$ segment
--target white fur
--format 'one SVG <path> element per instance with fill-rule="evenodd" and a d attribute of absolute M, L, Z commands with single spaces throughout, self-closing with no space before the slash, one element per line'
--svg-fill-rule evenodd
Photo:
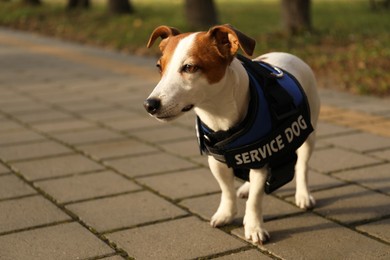
<path fill-rule="evenodd" d="M 150 98 L 161 98 L 162 108 L 153 116 L 157 117 L 170 116 L 165 121 L 183 114 L 182 109 L 189 104 L 194 104 L 196 113 L 207 126 L 216 131 L 228 129 L 242 120 L 246 115 L 249 96 L 248 76 L 240 62 L 236 58 L 227 68 L 224 77 L 217 83 L 210 85 L 200 71 L 190 75 L 182 75 L 178 72 L 181 66 L 190 60 L 188 51 L 195 42 L 195 34 L 191 34 L 179 42 L 173 56 L 172 61 L 168 66 L 167 71 L 150 96 Z M 248 197 L 244 219 L 245 237 L 255 243 L 261 243 L 269 240 L 269 235 L 264 226 L 262 214 L 262 200 L 264 193 L 264 186 L 267 174 L 267 168 L 251 169 L 250 174 L 250 183 L 245 183 L 237 192 L 238 197 Z M 308 65 L 298 58 L 290 54 L 282 53 L 269 53 L 257 58 L 284 69 L 294 75 L 303 87 L 309 101 L 312 123 L 315 128 L 319 112 L 319 99 L 316 88 L 316 82 L 313 74 Z M 216 212 L 211 219 L 211 225 L 215 227 L 231 223 L 237 211 L 236 194 L 234 187 L 234 178 L 233 171 L 224 164 L 215 160 L 212 156 L 208 156 L 209 166 L 220 186 L 222 191 L 220 204 Z M 313 150 L 315 142 L 315 133 L 312 133 L 302 146 L 297 150 L 298 158 L 296 165 L 296 205 L 301 208 L 310 208 L 315 205 L 315 201 L 308 191 L 308 161 Z"/>

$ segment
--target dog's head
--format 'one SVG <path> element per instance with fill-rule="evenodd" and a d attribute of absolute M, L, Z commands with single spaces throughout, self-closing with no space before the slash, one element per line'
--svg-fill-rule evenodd
<path fill-rule="evenodd" d="M 212 98 L 220 91 L 224 84 L 223 81 L 227 68 L 232 61 L 239 48 L 240 48 L 248 55 L 252 55 L 255 45 L 255 41 L 229 25 L 214 26 L 208 32 L 186 33 L 181 34 L 177 29 L 165 26 L 160 26 L 155 29 L 150 37 L 147 47 L 151 47 L 158 38 L 162 39 L 159 47 L 162 54 L 157 63 L 157 67 L 161 75 L 161 79 L 151 94 L 144 102 L 144 106 L 148 113 L 162 121 L 169 121 L 192 109 L 206 100 Z"/>

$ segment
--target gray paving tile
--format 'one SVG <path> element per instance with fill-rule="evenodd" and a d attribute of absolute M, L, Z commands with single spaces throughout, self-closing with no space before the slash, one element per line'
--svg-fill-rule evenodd
<path fill-rule="evenodd" d="M 187 213 L 181 209 L 157 196 L 149 192 L 136 192 L 136 193 L 101 199 L 73 204 L 66 206 L 69 209 L 77 214 L 83 220 L 100 232 L 103 232 L 132 226 L 164 219 L 168 219 L 180 216 L 186 215 Z"/>
<path fill-rule="evenodd" d="M 21 162 L 14 163 L 13 166 L 20 171 L 25 178 L 29 180 L 33 180 L 45 178 L 51 178 L 66 175 L 86 172 L 95 171 L 103 169 L 103 167 L 87 158 L 81 155 L 75 154 L 66 155 L 52 158 L 41 159 L 37 160 Z"/>
<path fill-rule="evenodd" d="M 5 232 L 52 223 L 71 219 L 70 217 L 64 213 L 54 205 L 50 202 L 42 197 L 38 196 L 34 196 L 32 197 L 28 197 L 15 200 L 9 200 L 0 202 L 0 233 Z"/>
<path fill-rule="evenodd" d="M 6 199 L 21 196 L 33 194 L 37 193 L 36 192 L 36 191 L 23 181 L 21 179 L 14 175 L 9 174 L 9 175 L 0 176 L 0 199 Z"/>
<path fill-rule="evenodd" d="M 180 202 L 180 204 L 187 208 L 192 212 L 200 216 L 205 219 L 210 220 L 213 215 L 216 211 L 219 205 L 220 199 L 220 194 L 215 194 L 194 198 L 186 199 Z M 288 203 L 276 198 L 272 196 L 265 196 L 263 203 L 263 216 L 266 221 L 273 218 L 300 212 L 302 211 L 300 209 Z M 238 199 L 238 212 L 234 223 L 242 226 L 242 221 L 245 214 L 246 199 Z"/>
<path fill-rule="evenodd" d="M 23 130 L 23 127 L 19 124 L 9 120 L 2 120 L 2 121 L 0 125 L 0 133 L 5 132 L 13 131 L 18 130 Z"/>
<path fill-rule="evenodd" d="M 11 171 L 4 165 L 0 163 L 0 174 L 7 173 Z"/>
<path fill-rule="evenodd" d="M 329 188 L 343 185 L 346 183 L 336 179 L 331 176 L 319 173 L 313 171 L 309 171 L 308 180 L 309 178 L 309 189 L 312 191 Z M 275 192 L 278 196 L 291 196 L 295 195 L 296 180 L 295 179 Z"/>
<path fill-rule="evenodd" d="M 172 154 L 188 157 L 200 156 L 200 150 L 195 135 L 194 137 L 187 140 L 175 142 L 164 144 L 158 145 L 160 146 L 166 151 L 167 151 Z"/>
<path fill-rule="evenodd" d="M 350 181 L 358 183 L 366 187 L 377 190 L 390 195 L 390 163 L 385 164 L 380 165 L 361 168 L 355 170 L 345 171 L 336 174 L 334 175 L 338 177 Z"/>
<path fill-rule="evenodd" d="M 321 138 L 334 135 L 338 135 L 342 134 L 342 135 L 356 131 L 352 128 L 347 127 L 343 126 L 336 125 L 334 124 L 321 121 L 319 121 L 319 122 L 316 129 L 317 130 L 316 134 L 318 138 Z"/>
<path fill-rule="evenodd" d="M 89 122 L 83 120 L 77 119 L 71 119 L 73 120 L 68 120 L 56 121 L 40 123 L 33 124 L 34 128 L 39 130 L 40 131 L 51 133 L 59 132 L 72 131 L 95 127 L 95 125 Z"/>
<path fill-rule="evenodd" d="M 138 179 L 138 181 L 148 186 L 154 190 L 165 196 L 175 199 L 213 192 L 217 192 L 220 190 L 219 186 L 217 182 L 211 173 L 208 169 L 200 168 L 202 169 L 183 171 L 167 174 L 143 178 Z"/>
<path fill-rule="evenodd" d="M 174 156 L 163 153 L 157 153 L 153 154 L 141 156 L 117 159 L 107 161 L 107 165 L 108 164 L 112 166 L 118 170 L 131 177 L 137 177 L 152 174 L 173 171 L 183 170 L 195 167 L 195 165 L 185 160 L 178 158 Z"/>
<path fill-rule="evenodd" d="M 66 143 L 74 145 L 81 144 L 97 142 L 101 142 L 120 139 L 124 137 L 123 136 L 110 130 L 97 128 L 93 128 L 91 129 L 86 129 L 78 131 L 75 131 L 63 133 L 53 134 L 56 138 Z"/>
<path fill-rule="evenodd" d="M 58 179 L 37 182 L 34 184 L 56 199 L 59 203 L 63 203 L 80 200 L 88 199 L 132 191 L 138 190 L 142 189 L 138 185 L 112 172 L 106 171 L 103 172 L 81 175 Z"/>
<path fill-rule="evenodd" d="M 0 146 L 0 157 L 8 161 L 13 161 L 31 159 L 49 156 L 65 154 L 71 152 L 71 150 L 63 145 L 52 141 L 42 141 L 42 142 L 23 144 L 8 146 Z"/>
<path fill-rule="evenodd" d="M 309 213 L 297 216 L 271 221 L 267 224 L 267 228 L 271 236 L 271 241 L 262 247 L 266 250 L 283 259 L 364 259 L 388 259 L 390 255 L 387 245 L 372 239 L 319 217 Z M 237 229 L 232 232 L 241 237 L 243 236 L 243 229 Z"/>
<path fill-rule="evenodd" d="M 113 108 L 109 110 L 106 110 L 94 111 L 87 113 L 83 113 L 83 117 L 92 120 L 99 122 L 104 123 L 107 121 L 111 121 L 120 119 L 123 120 L 132 120 L 130 119 L 134 117 L 138 114 L 132 113 L 134 112 L 119 109 L 115 109 Z"/>
<path fill-rule="evenodd" d="M 156 225 L 141 227 L 114 233 L 107 235 L 109 239 L 120 247 L 128 251 L 131 257 L 138 259 L 192 259 L 219 253 L 229 250 L 238 249 L 247 245 L 246 244 L 228 235 L 217 229 L 210 227 L 208 223 L 203 222 L 193 217 L 190 217 L 157 224 Z M 144 242 L 147 237 L 148 243 Z M 154 248 L 151 250 L 150 245 Z"/>
<path fill-rule="evenodd" d="M 253 259 L 261 260 L 272 259 L 272 258 L 256 250 L 252 249 L 252 250 L 243 251 L 220 257 L 219 257 L 215 259 L 222 260 L 255 260 Z"/>
<path fill-rule="evenodd" d="M 132 131 L 141 129 L 157 127 L 161 127 L 161 123 L 160 123 L 153 119 L 146 116 L 145 117 L 141 117 L 137 116 L 137 117 L 129 119 L 127 118 L 119 120 L 105 121 L 103 124 L 113 129 L 119 130 L 122 131 Z"/>
<path fill-rule="evenodd" d="M 358 167 L 372 165 L 380 162 L 380 160 L 375 159 L 369 156 L 363 155 L 355 152 L 347 151 L 337 148 L 331 148 L 329 149 L 319 150 L 313 153 L 312 157 L 308 165 L 313 168 L 322 173 L 326 173 L 348 169 Z"/>
<path fill-rule="evenodd" d="M 388 243 L 390 243 L 390 235 L 389 231 L 390 223 L 390 219 L 388 218 L 386 219 L 385 219 L 367 224 L 360 226 L 357 227 L 358 230 L 365 232 L 379 239 Z"/>
<path fill-rule="evenodd" d="M 130 134 L 138 138 L 151 142 L 159 143 L 187 138 L 191 138 L 196 140 L 195 130 L 189 130 L 185 128 L 179 127 L 173 125 L 163 124 L 159 123 L 162 125 L 160 126 L 149 129 L 145 129 L 141 131 L 132 131 Z M 149 120 L 154 120 L 156 119 L 149 118 Z"/>
<path fill-rule="evenodd" d="M 327 217 L 347 224 L 379 218 L 390 214 L 390 200 L 388 196 L 370 191 L 354 185 L 350 185 L 348 186 L 326 190 L 314 193 L 317 203 L 315 211 Z"/>
<path fill-rule="evenodd" d="M 20 143 L 36 141 L 45 140 L 45 137 L 34 132 L 29 130 L 24 130 L 24 129 L 19 131 L 5 132 L 0 132 L 0 145 L 5 145 L 20 144 Z"/>
<path fill-rule="evenodd" d="M 26 123 L 40 123 L 48 121 L 52 121 L 69 120 L 75 118 L 69 114 L 51 109 L 49 110 L 45 109 L 47 110 L 39 110 L 31 112 L 31 111 L 20 114 L 15 115 L 15 117 L 22 121 Z"/>
<path fill-rule="evenodd" d="M 155 147 L 145 144 L 135 140 L 123 139 L 124 140 L 113 141 L 79 146 L 78 148 L 82 150 L 95 158 L 101 159 L 117 157 L 132 155 L 147 153 L 159 151 Z"/>
<path fill-rule="evenodd" d="M 110 247 L 96 237 L 85 228 L 76 223 L 68 223 L 70 224 L 65 224 L 48 227 L 10 234 L 5 236 L 0 236 L 0 258 L 6 260 L 28 259 L 31 260 L 54 259 L 62 260 L 75 259 L 84 259 L 101 256 L 115 252 Z"/>
<path fill-rule="evenodd" d="M 389 161 L 390 161 L 390 149 L 387 149 L 385 150 L 374 152 L 369 153 L 369 155 L 373 156 L 377 158 L 382 159 Z"/>
<path fill-rule="evenodd" d="M 364 152 L 372 150 L 376 150 L 386 148 L 390 148 L 390 138 L 383 137 L 367 133 L 356 133 L 352 134 L 329 138 L 326 138 L 324 141 L 333 145 L 336 146 L 354 150 L 361 152 Z"/>

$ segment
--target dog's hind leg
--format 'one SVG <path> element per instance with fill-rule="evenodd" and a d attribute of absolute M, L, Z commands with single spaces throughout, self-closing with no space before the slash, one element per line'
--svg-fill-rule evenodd
<path fill-rule="evenodd" d="M 308 163 L 315 145 L 315 132 L 313 132 L 297 151 L 298 159 L 295 167 L 296 179 L 296 189 L 295 200 L 297 206 L 303 209 L 312 209 L 315 205 L 315 200 L 310 194 L 308 186 Z"/>
<path fill-rule="evenodd" d="M 222 192 L 220 204 L 216 213 L 212 216 L 210 224 L 214 227 L 220 226 L 231 223 L 237 212 L 237 207 L 235 190 L 234 185 L 234 177 L 233 170 L 227 167 L 227 165 L 216 160 L 211 156 L 209 156 L 209 166 L 220 187 Z"/>
<path fill-rule="evenodd" d="M 250 183 L 248 182 L 246 182 L 238 188 L 237 193 L 236 193 L 238 198 L 242 198 L 243 199 L 248 198 L 250 186 Z"/>

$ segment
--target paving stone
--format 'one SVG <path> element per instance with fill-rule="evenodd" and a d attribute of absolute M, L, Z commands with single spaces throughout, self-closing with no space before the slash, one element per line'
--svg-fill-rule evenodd
<path fill-rule="evenodd" d="M 19 124 L 9 120 L 2 120 L 2 121 L 0 125 L 0 133 L 5 132 L 13 131 L 18 130 L 23 130 L 23 127 Z"/>
<path fill-rule="evenodd" d="M 331 176 L 319 173 L 313 171 L 309 171 L 308 180 L 309 178 L 309 190 L 312 191 L 340 186 L 345 184 L 345 182 L 340 181 L 335 178 Z M 286 197 L 287 196 L 291 196 L 295 195 L 296 183 L 296 179 L 292 180 L 292 181 L 275 192 L 278 196 Z"/>
<path fill-rule="evenodd" d="M 30 161 L 22 162 L 18 162 L 13 164 L 14 167 L 19 170 L 24 177 L 29 180 L 35 180 L 45 178 L 51 178 L 66 175 L 86 172 L 90 172 L 100 170 L 104 168 L 96 163 L 81 155 L 72 154 L 63 156 Z"/>
<path fill-rule="evenodd" d="M 174 171 L 183 170 L 195 167 L 195 165 L 185 160 L 178 158 L 174 156 L 163 153 L 157 153 L 148 155 L 133 157 L 111 160 L 107 161 L 107 163 L 128 176 L 132 177 L 136 177 L 148 175 L 158 173 Z"/>
<path fill-rule="evenodd" d="M 219 205 L 220 201 L 220 194 L 214 194 L 195 198 L 185 199 L 179 203 L 184 206 L 194 213 L 200 216 L 205 219 L 210 220 L 213 215 L 216 211 Z M 300 209 L 272 196 L 265 196 L 263 202 L 263 216 L 266 221 L 273 218 L 300 212 L 302 211 Z M 239 225 L 242 225 L 242 221 L 245 214 L 246 199 L 237 199 L 238 205 L 238 212 L 236 218 L 234 222 Z"/>
<path fill-rule="evenodd" d="M 386 149 L 388 150 L 385 150 L 374 152 L 369 153 L 369 155 L 373 156 L 377 158 L 382 159 L 389 161 L 390 161 L 390 149 Z"/>
<path fill-rule="evenodd" d="M 200 257 L 220 253 L 229 250 L 238 249 L 247 245 L 246 244 L 228 235 L 217 229 L 210 227 L 208 223 L 202 222 L 194 217 L 190 217 L 157 224 L 152 226 L 146 226 L 118 232 L 107 235 L 109 239 L 120 247 L 128 251 L 131 257 L 138 259 L 194 259 Z M 146 239 L 149 243 L 144 243 Z"/>
<path fill-rule="evenodd" d="M 388 218 L 386 219 L 385 219 L 367 224 L 360 226 L 357 227 L 358 230 L 365 232 L 371 235 L 389 243 L 390 243 L 390 235 L 389 231 L 390 223 L 390 219 Z"/>
<path fill-rule="evenodd" d="M 0 132 L 0 145 L 10 145 L 23 143 L 27 142 L 45 140 L 45 137 L 42 136 L 32 131 L 26 130 L 19 130 L 21 131 L 4 132 Z"/>
<path fill-rule="evenodd" d="M 262 246 L 263 249 L 283 259 L 364 259 L 388 259 L 390 256 L 389 246 L 331 222 L 320 217 L 315 216 L 310 213 L 297 216 L 270 221 L 266 225 L 267 230 L 270 232 L 271 238 L 270 242 Z M 232 232 L 240 237 L 243 237 L 243 229 L 237 229 Z"/>
<path fill-rule="evenodd" d="M 112 172 L 105 171 L 103 172 L 73 176 L 72 177 L 36 182 L 35 184 L 56 199 L 59 203 L 63 203 L 99 197 L 137 190 L 141 189 L 138 185 Z"/>
<path fill-rule="evenodd" d="M 119 130 L 122 131 L 131 131 L 148 128 L 161 127 L 162 125 L 161 123 L 156 120 L 149 118 L 147 116 L 143 117 L 139 117 L 128 119 L 129 118 L 119 120 L 107 121 L 103 122 L 103 124 L 113 129 Z"/>
<path fill-rule="evenodd" d="M 310 158 L 309 166 L 313 168 L 322 173 L 326 173 L 348 169 L 358 167 L 372 165 L 380 162 L 380 161 L 369 156 L 362 155 L 354 152 L 348 151 L 343 150 L 338 148 L 331 148 L 317 151 L 313 153 L 311 160 Z"/>
<path fill-rule="evenodd" d="M 74 119 L 72 120 L 52 121 L 53 122 L 38 123 L 33 125 L 34 128 L 44 132 L 52 133 L 64 131 L 73 131 L 82 129 L 91 128 L 95 127 L 95 125 L 89 122 L 82 120 L 78 119 Z"/>
<path fill-rule="evenodd" d="M 336 146 L 355 150 L 361 152 L 366 152 L 371 150 L 375 150 L 383 148 L 390 148 L 390 138 L 383 137 L 367 133 L 356 133 L 352 134 L 346 135 L 330 138 L 326 138 L 324 141 L 331 144 Z"/>
<path fill-rule="evenodd" d="M 162 125 L 162 126 L 151 128 L 153 129 L 147 129 L 140 131 L 135 131 L 131 132 L 131 135 L 149 142 L 159 143 L 187 138 L 191 138 L 195 140 L 196 140 L 196 135 L 195 130 L 190 130 L 183 128 L 171 125 Z M 154 119 L 150 119 L 148 120 L 152 120 Z"/>
<path fill-rule="evenodd" d="M 66 206 L 69 209 L 77 214 L 83 220 L 100 232 L 108 231 L 132 226 L 164 219 L 169 219 L 188 214 L 179 208 L 157 196 L 149 192 L 136 192 L 136 193 L 101 199 L 73 204 Z"/>
<path fill-rule="evenodd" d="M 0 199 L 5 199 L 22 196 L 27 195 L 34 194 L 36 193 L 34 189 L 20 179 L 14 175 L 9 174 L 11 175 L 8 175 L 0 176 Z"/>
<path fill-rule="evenodd" d="M 143 178 L 138 179 L 138 181 L 148 186 L 154 190 L 165 196 L 175 199 L 213 192 L 217 192 L 220 190 L 219 186 L 217 182 L 211 173 L 208 169 L 201 168 L 201 169 L 177 172 L 173 173 L 155 176 Z"/>
<path fill-rule="evenodd" d="M 55 142 L 49 141 L 45 141 L 41 142 L 25 144 L 22 144 L 10 146 L 0 146 L 0 158 L 9 161 L 13 161 L 31 159 L 49 156 L 65 154 L 71 152 L 71 150 L 63 145 Z"/>
<path fill-rule="evenodd" d="M 56 121 L 69 120 L 75 118 L 69 114 L 51 109 L 49 110 L 45 109 L 47 110 L 40 110 L 31 112 L 31 111 L 22 114 L 18 114 L 14 116 L 23 122 L 30 123 L 40 123 L 48 121 Z"/>
<path fill-rule="evenodd" d="M 113 108 L 109 110 L 97 111 L 95 111 L 87 113 L 83 113 L 83 117 L 92 120 L 99 122 L 105 123 L 107 120 L 109 121 L 121 119 L 122 120 L 129 120 L 137 115 L 138 114 L 132 113 L 134 112 L 118 109 Z"/>
<path fill-rule="evenodd" d="M 0 163 L 0 174 L 7 173 L 11 171 L 7 168 L 7 167 Z"/>
<path fill-rule="evenodd" d="M 254 249 L 251 250 L 243 251 L 220 257 L 219 257 L 215 259 L 222 260 L 255 260 L 253 259 L 261 260 L 272 259 L 272 258 L 256 250 L 252 250 Z"/>
<path fill-rule="evenodd" d="M 147 145 L 135 140 L 123 139 L 124 140 L 113 141 L 94 144 L 84 145 L 77 147 L 95 158 L 102 159 L 133 155 L 146 153 L 155 152 L 158 150 L 156 148 L 149 145 Z"/>
<path fill-rule="evenodd" d="M 315 196 L 317 203 L 315 211 L 329 218 L 348 224 L 374 219 L 389 215 L 390 211 L 390 200 L 388 196 L 370 191 L 355 185 L 351 185 L 338 188 L 316 192 L 313 195 Z"/>
<path fill-rule="evenodd" d="M 60 260 L 77 259 L 88 259 L 109 254 L 115 251 L 96 237 L 86 229 L 77 223 L 69 223 L 65 224 L 59 225 L 15 233 L 4 236 L 0 236 L 0 259 L 8 260 L 25 259 L 33 260 L 52 259 Z"/>
<path fill-rule="evenodd" d="M 174 142 L 160 145 L 162 148 L 172 154 L 181 155 L 179 156 L 189 157 L 200 156 L 200 151 L 198 143 L 195 136 L 189 140 Z"/>
<path fill-rule="evenodd" d="M 0 202 L 0 233 L 5 232 L 52 223 L 68 220 L 71 218 L 64 213 L 50 202 L 42 197 L 38 196 L 34 196 L 32 197 L 28 197 L 15 200 L 9 200 Z"/>
<path fill-rule="evenodd" d="M 88 129 L 77 131 L 63 133 L 53 134 L 54 136 L 60 140 L 73 145 L 82 144 L 88 143 L 99 142 L 114 140 L 123 138 L 123 136 L 117 133 L 104 129 L 95 128 L 91 129 Z"/>
<path fill-rule="evenodd" d="M 383 164 L 375 166 L 367 167 L 349 171 L 344 171 L 336 174 L 337 177 L 350 181 L 354 182 L 359 183 L 364 186 L 373 189 L 378 190 L 384 193 L 390 194 L 390 163 L 386 164 Z"/>
<path fill-rule="evenodd" d="M 341 126 L 326 122 L 322 121 L 319 121 L 319 122 L 316 129 L 317 130 L 316 134 L 318 138 L 320 138 L 328 136 L 344 134 L 350 133 L 356 131 L 355 129 L 343 126 Z"/>

